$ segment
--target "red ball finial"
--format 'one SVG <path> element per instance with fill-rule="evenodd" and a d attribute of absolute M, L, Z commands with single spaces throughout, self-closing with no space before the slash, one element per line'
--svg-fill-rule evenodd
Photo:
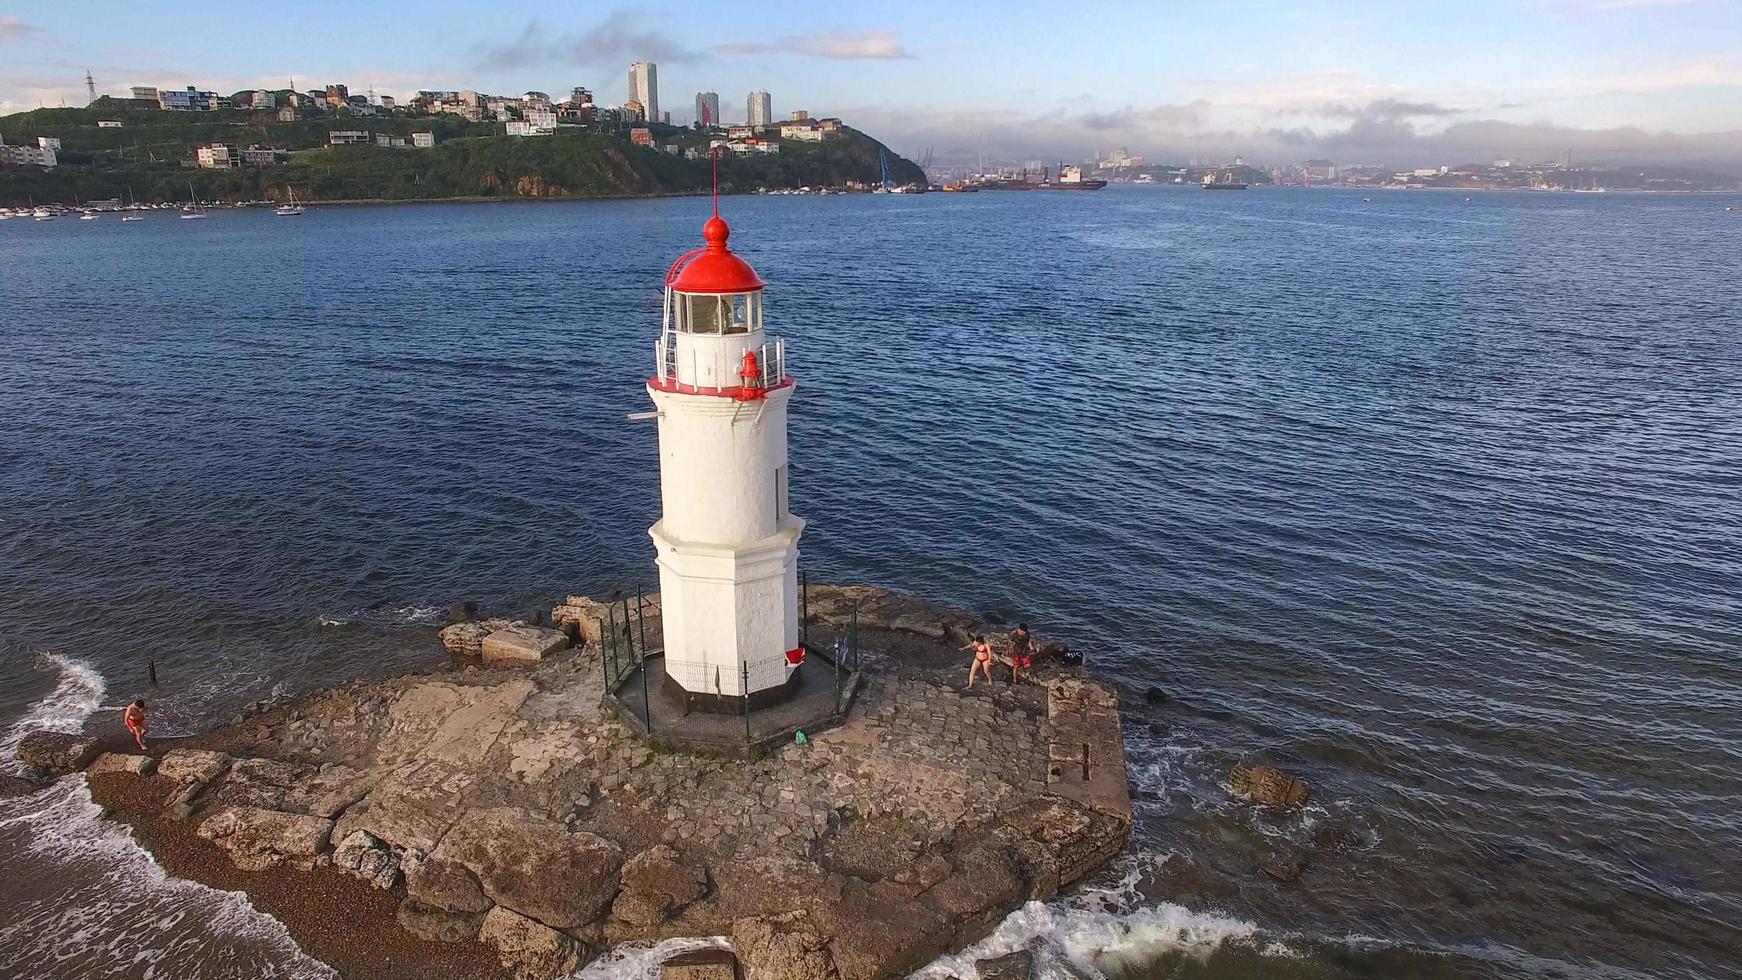
<path fill-rule="evenodd" d="M 730 232 L 727 223 L 716 214 L 703 224 L 702 234 L 709 248 L 716 249 L 725 249 Z"/>

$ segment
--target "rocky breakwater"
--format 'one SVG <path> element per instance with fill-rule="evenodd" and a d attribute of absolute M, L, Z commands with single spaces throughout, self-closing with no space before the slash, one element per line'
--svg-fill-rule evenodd
<path fill-rule="evenodd" d="M 439 674 L 357 683 L 267 707 L 151 759 L 110 754 L 93 758 L 91 744 L 39 740 L 35 757 L 64 771 L 90 765 L 105 770 L 93 783 L 155 787 L 154 793 L 111 794 L 160 807 L 153 820 L 220 849 L 235 866 L 261 874 L 344 873 L 392 904 L 399 927 L 425 940 L 486 951 L 519 978 L 566 975 L 608 946 L 680 936 L 728 936 L 750 980 L 858 980 L 902 976 L 944 952 L 978 941 L 1021 902 L 1049 897 L 1121 851 L 1131 831 L 1116 702 L 1110 689 L 1070 671 L 1038 670 L 1037 682 L 962 689 L 966 661 L 952 641 L 974 618 L 880 591 L 823 592 L 812 629 L 826 632 L 840 609 L 857 606 L 867 669 L 866 687 L 844 725 L 748 761 L 669 752 L 642 743 L 604 708 L 601 669 L 592 647 L 567 647 L 582 632 L 506 622 L 455 632 L 476 636 L 481 661 L 503 630 L 516 632 L 515 652 Z M 281 914 L 296 936 L 305 924 Z"/>

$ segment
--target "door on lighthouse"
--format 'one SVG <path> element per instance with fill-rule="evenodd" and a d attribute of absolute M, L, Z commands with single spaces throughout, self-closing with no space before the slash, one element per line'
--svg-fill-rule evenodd
<path fill-rule="evenodd" d="M 776 510 L 775 517 L 777 524 L 785 518 L 788 513 L 788 464 L 782 463 L 776 470 L 775 504 Z"/>

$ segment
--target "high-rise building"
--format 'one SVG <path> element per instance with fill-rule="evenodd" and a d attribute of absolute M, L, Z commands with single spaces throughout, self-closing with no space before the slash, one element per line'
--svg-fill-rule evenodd
<path fill-rule="evenodd" d="M 749 94 L 747 102 L 747 123 L 752 126 L 768 126 L 772 121 L 771 95 L 765 91 L 754 91 Z"/>
<path fill-rule="evenodd" d="M 695 101 L 695 123 L 701 127 L 712 127 L 721 125 L 719 102 L 719 95 L 714 92 L 698 92 Z"/>
<path fill-rule="evenodd" d="M 628 67 L 628 96 L 630 100 L 638 102 L 644 107 L 645 118 L 650 121 L 658 121 L 662 118 L 659 107 L 657 92 L 657 65 L 650 62 L 637 62 Z"/>

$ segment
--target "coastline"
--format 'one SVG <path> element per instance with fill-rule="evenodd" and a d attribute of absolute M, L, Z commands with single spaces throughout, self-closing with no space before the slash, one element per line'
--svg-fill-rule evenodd
<path fill-rule="evenodd" d="M 167 819 L 162 810 L 176 790 L 171 784 L 122 773 L 102 773 L 88 776 L 91 798 L 104 809 L 103 817 L 127 826 L 136 841 L 171 875 L 223 890 L 244 892 L 255 908 L 281 921 L 304 952 L 349 977 L 371 977 L 383 980 L 420 980 L 432 976 L 460 976 L 482 980 L 506 980 L 510 975 L 489 950 L 477 944 L 430 943 L 404 929 L 395 918 L 396 902 L 392 896 L 330 866 L 304 870 L 288 867 L 250 873 L 236 867 L 217 845 L 199 838 L 190 825 Z M 195 737 L 180 741 L 185 748 L 200 741 Z"/>
<path fill-rule="evenodd" d="M 610 948 L 682 937 L 729 936 L 749 977 L 778 974 L 809 980 L 865 980 L 901 976 L 982 939 L 1023 902 L 1050 897 L 1124 849 L 1131 821 L 1115 694 L 1055 662 L 1030 684 L 961 690 L 955 636 L 984 626 L 973 617 L 874 589 L 812 589 L 820 629 L 858 609 L 878 651 L 868 690 L 834 728 L 747 760 L 681 753 L 640 741 L 603 705 L 570 711 L 584 691 L 602 692 L 595 646 L 557 652 L 531 665 L 503 667 L 456 661 L 450 669 L 319 689 L 252 710 L 197 736 L 159 742 L 142 758 L 109 731 L 80 745 L 92 798 L 173 876 L 247 894 L 257 908 L 278 918 L 305 952 L 351 977 L 409 978 L 436 975 L 537 978 L 564 975 Z M 1073 779 L 1078 742 L 1097 741 L 1095 779 Z M 983 763 L 960 755 L 992 744 L 1007 758 Z"/>

